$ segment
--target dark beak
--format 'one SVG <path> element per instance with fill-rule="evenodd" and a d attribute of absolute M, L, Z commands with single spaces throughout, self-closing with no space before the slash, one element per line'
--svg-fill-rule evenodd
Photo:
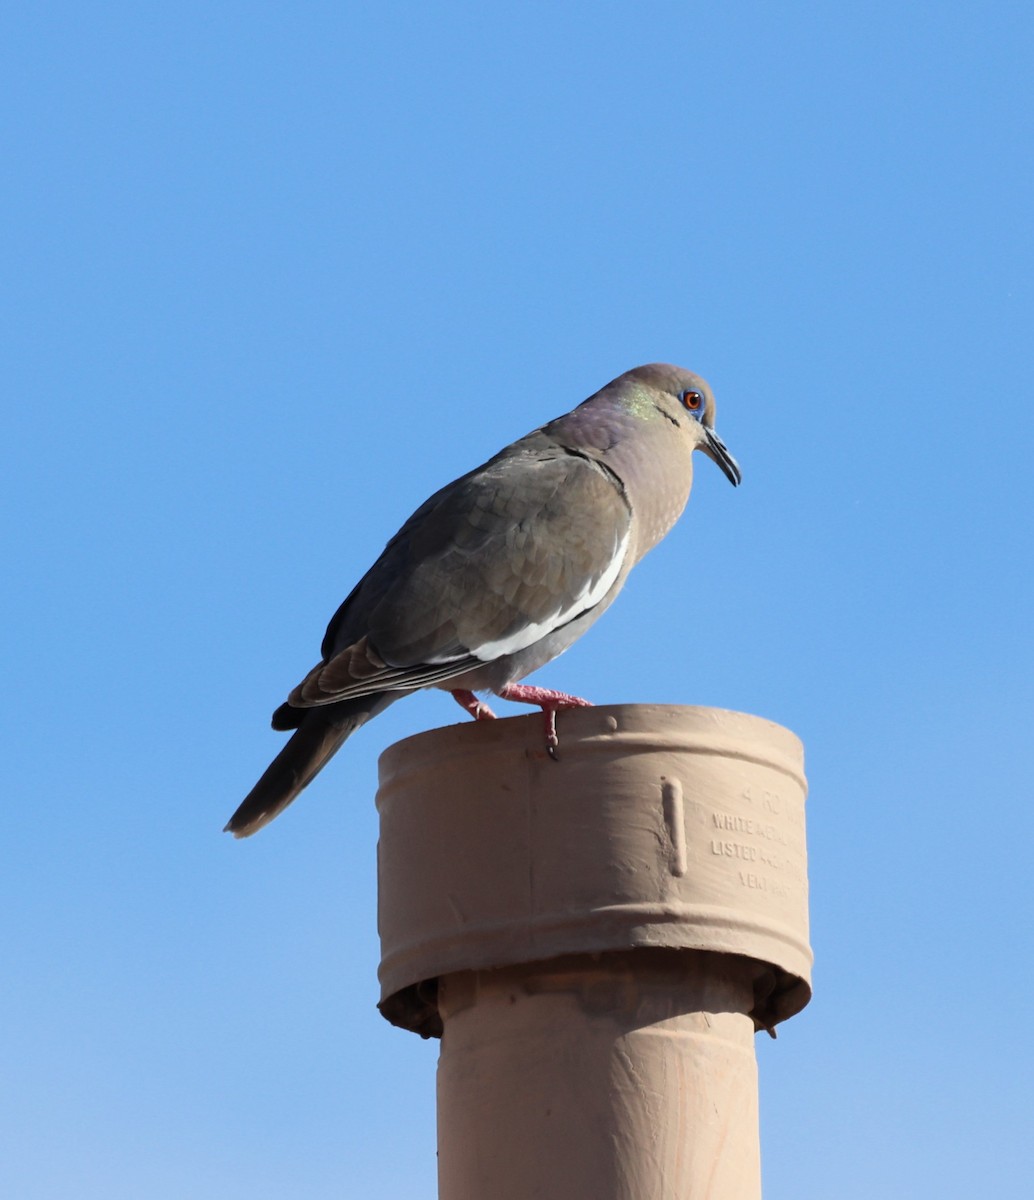
<path fill-rule="evenodd" d="M 715 431 L 708 426 L 702 425 L 706 441 L 700 448 L 715 461 L 732 484 L 736 487 L 741 482 L 742 476 L 739 466 Z"/>

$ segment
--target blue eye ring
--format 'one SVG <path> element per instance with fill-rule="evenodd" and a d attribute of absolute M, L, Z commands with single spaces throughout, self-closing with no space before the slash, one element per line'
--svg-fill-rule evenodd
<path fill-rule="evenodd" d="M 701 392 L 694 389 L 688 389 L 680 394 L 680 400 L 683 406 L 690 412 L 695 415 L 700 415 L 704 408 L 704 398 Z"/>

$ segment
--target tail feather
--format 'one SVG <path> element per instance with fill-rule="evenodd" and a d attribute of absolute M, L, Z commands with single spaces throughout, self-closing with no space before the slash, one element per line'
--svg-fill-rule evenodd
<path fill-rule="evenodd" d="M 223 828 L 238 838 L 250 836 L 280 814 L 312 780 L 351 734 L 397 696 L 382 694 L 318 710 L 309 709 L 297 729 Z"/>

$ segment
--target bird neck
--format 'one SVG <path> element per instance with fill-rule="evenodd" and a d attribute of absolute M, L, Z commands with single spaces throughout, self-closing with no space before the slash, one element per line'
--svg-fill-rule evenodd
<path fill-rule="evenodd" d="M 686 506 L 692 482 L 692 454 L 695 444 L 685 428 L 660 412 L 655 404 L 634 393 L 623 396 L 618 404 L 603 406 L 584 405 L 547 427 L 548 432 L 560 442 L 603 463 L 621 482 L 633 513 L 635 537 L 632 562 L 637 561 L 671 529 Z"/>

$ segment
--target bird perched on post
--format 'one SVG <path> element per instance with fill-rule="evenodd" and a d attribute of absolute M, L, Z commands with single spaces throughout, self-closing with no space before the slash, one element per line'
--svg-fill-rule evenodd
<path fill-rule="evenodd" d="M 547 715 L 547 743 L 556 755 L 555 711 L 589 703 L 579 698 L 516 682 L 566 650 L 611 605 L 632 566 L 671 529 L 687 502 L 692 480 L 692 451 L 700 449 L 737 485 L 741 471 L 714 429 L 715 405 L 710 386 L 699 376 L 670 364 L 649 364 L 624 373 L 571 411 L 505 448 L 492 459 L 438 491 L 410 517 L 333 616 L 321 646 L 322 658 L 272 716 L 273 729 L 296 731 L 225 826 L 235 837 L 249 836 L 279 814 L 315 776 L 351 733 L 400 697 L 430 685 L 448 690 L 477 719 L 493 716 L 474 690 L 540 706 Z"/>

